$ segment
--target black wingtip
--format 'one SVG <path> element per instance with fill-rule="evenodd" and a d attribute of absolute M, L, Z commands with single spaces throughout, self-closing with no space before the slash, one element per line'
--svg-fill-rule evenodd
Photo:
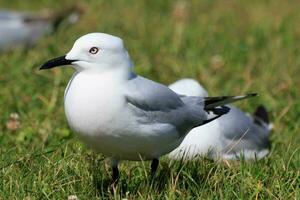
<path fill-rule="evenodd" d="M 205 110 L 208 112 L 211 112 L 216 115 L 216 116 L 210 119 L 204 120 L 202 125 L 206 124 L 212 121 L 217 119 L 226 114 L 230 111 L 230 108 L 226 106 L 219 106 L 221 107 L 217 107 L 209 110 Z"/>
<path fill-rule="evenodd" d="M 250 93 L 245 96 L 253 97 L 258 96 L 259 96 L 258 93 Z"/>
<path fill-rule="evenodd" d="M 260 121 L 261 120 L 266 123 L 269 124 L 269 116 L 266 108 L 262 105 L 261 105 L 257 107 L 253 114 L 254 120 L 254 122 L 257 124 L 261 124 L 259 123 Z"/>
<path fill-rule="evenodd" d="M 238 101 L 254 97 L 258 95 L 257 93 L 250 93 L 245 95 L 231 96 L 225 96 L 209 97 L 205 97 L 204 99 L 205 109 L 209 109 L 220 106 L 224 105 Z"/>
<path fill-rule="evenodd" d="M 217 107 L 207 110 L 207 112 L 211 112 L 216 115 L 222 115 L 227 114 L 230 110 L 230 108 L 226 106 L 219 106 L 221 107 Z"/>

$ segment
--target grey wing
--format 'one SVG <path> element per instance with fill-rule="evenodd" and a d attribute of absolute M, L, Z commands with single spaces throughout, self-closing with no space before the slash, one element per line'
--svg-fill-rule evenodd
<path fill-rule="evenodd" d="M 237 149 L 241 144 L 241 148 L 245 149 L 260 148 L 265 148 L 269 146 L 268 131 L 262 127 L 258 127 L 250 116 L 248 116 L 243 112 L 235 107 L 230 105 L 230 112 L 226 115 L 225 115 L 219 120 L 221 128 L 223 129 L 224 136 L 227 140 L 232 141 L 237 141 Z"/>
<path fill-rule="evenodd" d="M 153 111 L 157 110 L 158 111 L 162 110 L 164 111 L 181 107 L 184 105 L 179 96 L 167 87 L 163 85 L 139 76 L 135 76 L 129 80 L 127 86 L 126 97 L 129 102 L 145 110 Z"/>
<path fill-rule="evenodd" d="M 140 123 L 166 123 L 174 125 L 180 133 L 184 132 L 185 135 L 185 130 L 189 130 L 195 126 L 201 124 L 202 121 L 206 119 L 206 113 L 203 109 L 204 105 L 203 100 L 201 101 L 195 99 L 191 97 L 185 97 L 180 96 L 168 88 L 168 87 L 139 76 L 136 76 L 129 80 L 126 86 L 126 95 L 125 93 L 126 101 L 132 110 L 138 118 Z"/>

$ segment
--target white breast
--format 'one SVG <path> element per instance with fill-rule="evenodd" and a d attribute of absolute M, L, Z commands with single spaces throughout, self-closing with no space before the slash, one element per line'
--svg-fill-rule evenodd
<path fill-rule="evenodd" d="M 73 76 L 66 90 L 65 97 L 65 111 L 68 122 L 72 129 L 78 133 L 84 135 L 108 134 L 113 130 L 109 130 L 109 126 L 106 124 L 112 123 L 115 119 L 117 115 L 118 110 L 123 106 L 124 102 L 123 98 L 121 98 L 120 85 L 116 82 L 112 81 L 110 77 L 99 77 L 102 75 L 96 74 L 86 74 L 81 72 Z M 102 132 L 98 131 L 102 129 Z"/>
<path fill-rule="evenodd" d="M 65 94 L 65 111 L 68 122 L 70 126 L 80 137 L 86 144 L 95 150 L 102 153 L 107 156 L 115 157 L 121 159 L 135 160 L 146 159 L 151 159 L 170 152 L 178 145 L 182 138 L 178 138 L 178 134 L 171 125 L 154 124 L 148 125 L 139 124 L 136 119 L 129 110 L 126 105 L 123 90 L 124 84 L 114 80 L 113 76 L 103 76 L 100 74 L 86 74 L 81 72 L 74 75 L 67 88 Z M 164 129 L 164 133 L 160 132 Z"/>

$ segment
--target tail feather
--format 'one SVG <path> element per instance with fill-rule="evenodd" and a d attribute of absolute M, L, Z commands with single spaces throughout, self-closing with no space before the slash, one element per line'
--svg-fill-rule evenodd
<path fill-rule="evenodd" d="M 261 106 L 258 106 L 252 115 L 254 124 L 255 124 L 265 129 L 266 130 L 265 133 L 267 135 L 269 135 L 273 129 L 273 125 L 270 121 L 269 119 L 269 115 L 267 110 L 264 106 L 260 105 Z M 268 140 L 270 147 L 271 145 L 271 144 Z"/>
<path fill-rule="evenodd" d="M 228 96 L 210 97 L 205 97 L 205 104 L 204 108 L 206 111 L 210 111 L 214 109 L 219 106 L 221 106 L 238 101 L 249 98 L 256 96 L 258 95 L 255 93 L 251 93 L 251 94 L 236 96 Z"/>
<path fill-rule="evenodd" d="M 209 113 L 210 113 L 214 114 L 208 118 L 209 119 L 203 121 L 201 125 L 207 124 L 208 123 L 217 119 L 226 114 L 230 111 L 230 107 L 224 106 L 227 104 L 237 101 L 245 99 L 256 96 L 258 95 L 255 93 L 251 93 L 251 94 L 236 96 L 229 96 L 209 97 L 204 97 L 204 110 Z M 196 125 L 199 126 L 201 126 L 200 125 Z"/>
<path fill-rule="evenodd" d="M 263 122 L 267 124 L 269 124 L 270 123 L 269 118 L 268 112 L 267 111 L 265 107 L 261 105 L 257 107 L 253 114 L 254 122 L 255 123 L 259 125 L 261 125 L 261 122 Z"/>

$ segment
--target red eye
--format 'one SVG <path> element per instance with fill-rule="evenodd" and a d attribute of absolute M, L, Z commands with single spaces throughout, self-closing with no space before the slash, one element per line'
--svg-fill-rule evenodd
<path fill-rule="evenodd" d="M 88 51 L 92 54 L 96 54 L 99 50 L 97 47 L 93 47 Z"/>

